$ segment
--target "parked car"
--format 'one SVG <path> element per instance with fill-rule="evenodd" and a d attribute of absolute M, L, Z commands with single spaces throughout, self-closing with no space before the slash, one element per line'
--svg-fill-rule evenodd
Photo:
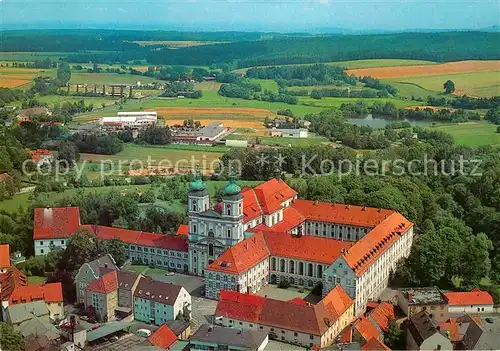
<path fill-rule="evenodd" d="M 146 329 L 141 329 L 137 330 L 136 334 L 139 336 L 145 337 L 145 338 L 150 336 L 153 333 L 150 330 Z"/>

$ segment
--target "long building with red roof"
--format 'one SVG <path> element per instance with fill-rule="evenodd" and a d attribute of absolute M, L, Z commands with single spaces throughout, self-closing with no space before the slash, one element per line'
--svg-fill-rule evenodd
<path fill-rule="evenodd" d="M 324 347 L 333 343 L 336 337 L 354 318 L 354 302 L 339 285 L 321 301 L 315 305 L 293 301 L 282 301 L 251 294 L 247 294 L 226 290 L 221 291 L 215 314 L 220 323 L 227 327 L 235 327 L 262 331 L 279 340 L 309 347 L 317 346 Z"/>

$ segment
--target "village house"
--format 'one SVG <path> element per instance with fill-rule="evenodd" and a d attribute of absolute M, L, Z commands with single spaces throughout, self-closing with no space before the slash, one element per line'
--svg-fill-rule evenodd
<path fill-rule="evenodd" d="M 81 303 L 85 303 L 85 291 L 90 283 L 98 279 L 107 273 L 112 271 L 116 271 L 119 269 L 116 264 L 112 256 L 107 254 L 90 262 L 84 263 L 79 269 L 74 279 L 76 288 L 77 301 Z"/>
<path fill-rule="evenodd" d="M 134 319 L 140 321 L 157 325 L 163 325 L 166 321 L 181 318 L 189 320 L 191 316 L 191 296 L 184 287 L 177 285 L 156 280 L 146 277 L 141 277 L 134 294 Z"/>
<path fill-rule="evenodd" d="M 476 288 L 469 292 L 449 292 L 443 293 L 448 302 L 448 311 L 450 314 L 455 313 L 470 313 L 475 314 L 494 313 L 494 302 L 492 296 L 487 292 Z"/>
<path fill-rule="evenodd" d="M 268 343 L 268 335 L 260 331 L 252 330 L 244 330 L 204 324 L 189 338 L 190 350 L 242 350 L 263 351 L 266 347 Z"/>
<path fill-rule="evenodd" d="M 447 335 L 445 330 L 440 326 L 438 321 L 434 318 L 434 314 L 426 310 L 421 310 L 421 311 L 411 315 L 407 327 L 407 337 L 406 350 L 453 350 L 453 346 Z"/>

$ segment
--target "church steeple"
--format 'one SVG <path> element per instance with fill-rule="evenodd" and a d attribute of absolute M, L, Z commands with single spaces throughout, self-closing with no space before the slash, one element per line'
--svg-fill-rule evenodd
<path fill-rule="evenodd" d="M 188 205 L 188 209 L 190 213 L 202 212 L 208 210 L 209 206 L 209 194 L 204 183 L 199 170 L 197 170 L 195 175 L 193 179 L 189 185 L 189 191 L 188 198 L 189 202 Z"/>

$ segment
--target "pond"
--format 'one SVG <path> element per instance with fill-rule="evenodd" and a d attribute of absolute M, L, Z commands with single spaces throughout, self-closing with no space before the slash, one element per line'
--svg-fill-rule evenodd
<path fill-rule="evenodd" d="M 365 117 L 351 118 L 347 119 L 347 123 L 355 124 L 361 126 L 369 126 L 375 129 L 382 128 L 393 123 L 398 122 L 407 121 L 413 126 L 418 126 L 423 127 L 427 126 L 432 125 L 433 121 L 415 120 L 408 120 L 406 119 L 402 120 L 390 118 L 385 118 L 381 116 L 374 116 L 370 114 Z"/>

